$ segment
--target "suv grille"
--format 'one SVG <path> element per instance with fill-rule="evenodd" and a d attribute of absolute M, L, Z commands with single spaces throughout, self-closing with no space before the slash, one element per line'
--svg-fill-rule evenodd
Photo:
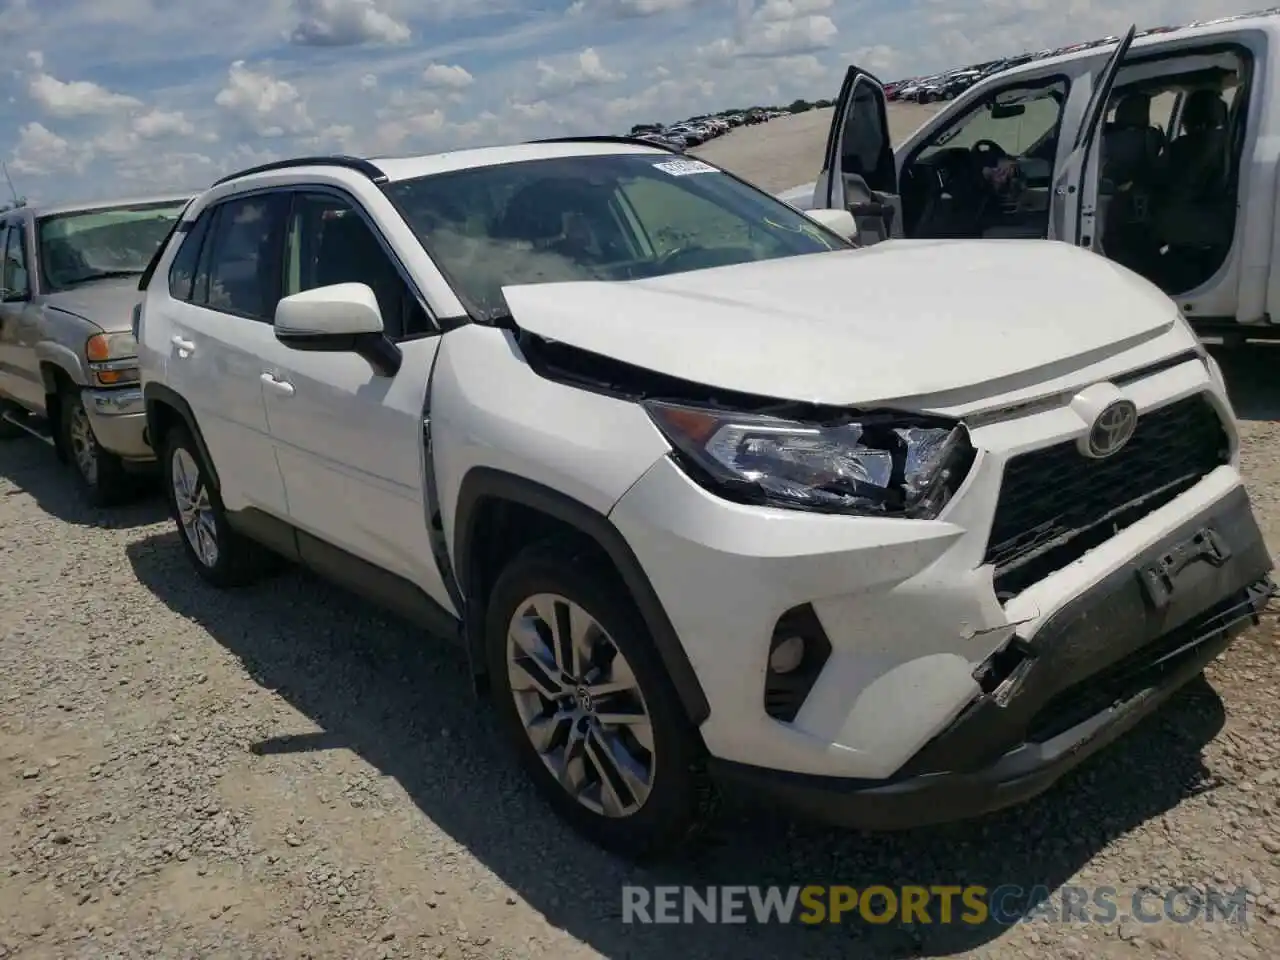
<path fill-rule="evenodd" d="M 984 562 L 995 566 L 995 590 L 1003 601 L 1068 564 L 1188 489 L 1218 466 L 1229 461 L 1229 441 L 1218 414 L 1204 394 L 1198 394 L 1142 415 L 1132 439 L 1121 451 L 1107 459 L 1095 460 L 1081 456 L 1073 440 L 1014 457 L 1007 463 Z"/>

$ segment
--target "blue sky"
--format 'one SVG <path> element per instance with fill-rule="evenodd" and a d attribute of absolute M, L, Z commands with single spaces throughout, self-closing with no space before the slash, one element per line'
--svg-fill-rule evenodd
<path fill-rule="evenodd" d="M 1147 26 L 1209 18 L 1264 5 L 1216 0 L 457 0 L 0 0 L 0 42 L 9 55 L 0 83 L 0 150 L 21 193 L 35 200 L 122 196 L 200 188 L 221 173 L 276 157 L 321 151 L 401 154 L 575 133 L 623 132 L 636 122 L 663 121 L 733 106 L 833 97 L 846 64 L 856 61 L 887 79 L 1120 32 L 1132 21 Z"/>

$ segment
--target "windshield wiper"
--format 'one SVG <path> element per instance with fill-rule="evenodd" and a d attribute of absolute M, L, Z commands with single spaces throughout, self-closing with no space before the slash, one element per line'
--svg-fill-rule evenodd
<path fill-rule="evenodd" d="M 71 286 L 96 280 L 132 277 L 140 275 L 143 271 L 139 269 L 98 270 L 63 282 L 62 286 Z"/>

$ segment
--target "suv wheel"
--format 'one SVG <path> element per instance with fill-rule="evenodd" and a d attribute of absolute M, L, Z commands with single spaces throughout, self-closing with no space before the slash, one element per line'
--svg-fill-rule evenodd
<path fill-rule="evenodd" d="M 245 585 L 259 578 L 268 568 L 272 555 L 264 548 L 242 536 L 229 525 L 224 506 L 217 492 L 208 482 L 208 469 L 198 448 L 185 428 L 175 427 L 166 433 L 163 472 L 166 492 L 171 514 L 178 527 L 184 549 L 189 559 L 205 581 L 222 588 Z"/>
<path fill-rule="evenodd" d="M 485 622 L 488 664 L 499 721 L 540 792 L 562 818 L 600 846 L 635 860 L 659 856 L 692 841 L 710 817 L 713 796 L 705 775 L 701 747 L 629 596 L 601 568 L 570 547 L 544 543 L 527 549 L 502 572 L 491 594 Z"/>
<path fill-rule="evenodd" d="M 61 447 L 87 500 L 95 507 L 111 506 L 127 499 L 134 489 L 134 482 L 120 458 L 103 449 L 97 440 L 80 394 L 74 390 L 64 390 L 59 401 L 60 419 Z"/>

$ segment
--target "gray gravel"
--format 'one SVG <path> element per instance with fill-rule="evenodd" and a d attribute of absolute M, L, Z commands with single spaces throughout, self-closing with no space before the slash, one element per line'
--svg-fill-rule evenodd
<path fill-rule="evenodd" d="M 728 810 L 709 849 L 694 863 L 650 872 L 622 865 L 571 836 L 533 796 L 496 742 L 486 711 L 472 700 L 461 659 L 358 601 L 295 572 L 232 596 L 207 589 L 191 573 L 157 499 L 105 514 L 78 507 L 70 480 L 37 443 L 18 439 L 0 450 L 0 957 L 370 957 L 865 957 L 1260 958 L 1280 956 L 1280 658 L 1274 621 L 1251 633 L 1163 713 L 1035 803 L 978 823 L 889 837 L 834 832 L 756 813 Z M 1248 887 L 1247 925 L 1195 923 L 917 927 L 628 927 L 619 922 L 622 884 L 820 884 L 890 883 L 1116 887 L 1124 896 L 1142 886 Z M 1246 473 L 1272 546 L 1280 543 L 1280 429 L 1270 347 L 1226 356 L 1246 435 Z"/>

